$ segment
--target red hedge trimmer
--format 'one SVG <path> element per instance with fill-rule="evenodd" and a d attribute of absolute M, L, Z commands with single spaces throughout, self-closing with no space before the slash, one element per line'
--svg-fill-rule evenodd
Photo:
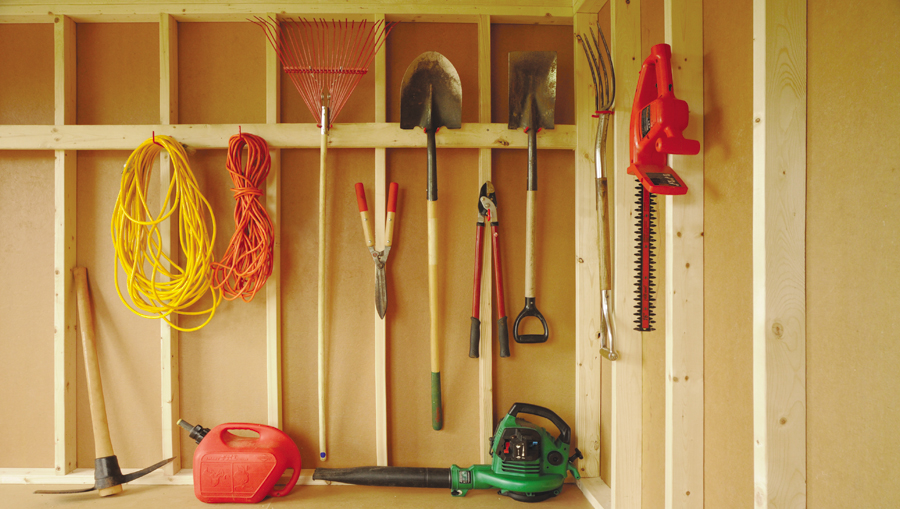
<path fill-rule="evenodd" d="M 667 44 L 659 44 L 652 47 L 650 56 L 643 62 L 631 114 L 630 127 L 632 142 L 630 149 L 631 164 L 626 172 L 638 178 L 637 193 L 639 209 L 637 216 L 638 266 L 636 270 L 638 310 L 635 331 L 653 331 L 655 300 L 652 293 L 655 286 L 653 242 L 655 223 L 655 194 L 672 195 L 684 195 L 687 191 L 687 186 L 671 167 L 667 166 L 667 154 L 696 155 L 700 149 L 699 141 L 686 139 L 681 135 L 689 121 L 689 108 L 686 102 L 675 97 L 673 89 L 671 65 L 671 47 Z"/>

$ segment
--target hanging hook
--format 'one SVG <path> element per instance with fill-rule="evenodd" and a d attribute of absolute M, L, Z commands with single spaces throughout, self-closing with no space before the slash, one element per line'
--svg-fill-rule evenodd
<path fill-rule="evenodd" d="M 239 124 L 238 128 L 239 126 L 239 138 L 243 139 L 242 130 L 241 126 Z"/>
<path fill-rule="evenodd" d="M 156 141 L 155 138 L 155 131 L 152 131 L 152 142 L 157 145 L 161 147 L 163 147 L 163 145 Z"/>

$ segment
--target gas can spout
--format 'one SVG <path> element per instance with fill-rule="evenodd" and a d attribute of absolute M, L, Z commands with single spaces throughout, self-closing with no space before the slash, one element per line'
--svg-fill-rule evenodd
<path fill-rule="evenodd" d="M 184 429 L 189 432 L 189 437 L 199 444 L 210 430 L 209 428 L 205 428 L 200 425 L 199 424 L 195 426 L 181 419 L 180 418 L 177 422 L 178 425 Z"/>

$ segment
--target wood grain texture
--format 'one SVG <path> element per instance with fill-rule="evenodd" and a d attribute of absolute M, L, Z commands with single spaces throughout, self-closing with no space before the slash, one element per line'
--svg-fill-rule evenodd
<path fill-rule="evenodd" d="M 754 5 L 754 170 L 753 237 L 754 311 L 753 327 L 754 345 L 754 386 L 755 508 L 790 508 L 806 506 L 806 301 L 805 275 L 806 163 L 806 2 L 794 0 L 755 0 Z"/>
<path fill-rule="evenodd" d="M 374 336 L 373 344 L 375 364 L 374 380 L 376 453 L 376 465 L 386 467 L 389 463 L 387 389 L 387 321 L 379 316 L 377 310 L 373 306 Z M 374 62 L 374 96 L 375 122 L 386 122 L 386 50 L 382 49 L 376 54 Z M 375 204 L 374 209 L 376 218 L 385 217 L 386 211 L 387 181 L 386 152 L 384 148 L 375 149 L 374 172 Z M 380 251 L 385 248 L 386 228 L 385 221 L 375 221 L 375 248 Z M 384 13 L 375 14 L 375 22 L 384 20 Z"/>
<path fill-rule="evenodd" d="M 633 306 L 633 279 L 634 181 L 620 172 L 613 184 L 614 215 L 614 265 L 613 302 L 619 359 L 610 365 L 612 386 L 611 403 L 611 451 L 610 482 L 612 508 L 641 508 L 642 434 L 642 351 L 641 334 L 633 330 L 632 318 L 629 313 Z M 629 3 L 611 2 L 611 30 L 613 65 L 616 70 L 617 92 L 615 107 L 616 112 L 630 112 L 633 97 L 623 91 L 636 90 L 641 61 L 641 0 L 633 0 Z M 629 163 L 629 115 L 617 113 L 614 117 L 614 169 L 626 168 Z"/>
<path fill-rule="evenodd" d="M 690 110 L 689 124 L 683 133 L 686 138 L 700 141 L 701 149 L 699 155 L 670 157 L 671 165 L 687 184 L 689 192 L 681 197 L 666 196 L 665 252 L 666 418 L 666 443 L 665 506 L 669 509 L 702 509 L 704 505 L 704 192 L 703 120 L 705 112 L 703 90 L 703 16 L 701 0 L 667 0 L 665 4 L 665 39 L 672 49 L 672 73 L 676 96 L 688 103 Z"/>
<path fill-rule="evenodd" d="M 583 51 L 575 41 L 574 45 L 575 101 L 577 134 L 575 156 L 576 262 L 576 338 L 576 415 L 575 432 L 579 449 L 585 457 L 578 462 L 579 471 L 584 478 L 600 477 L 600 404 L 602 368 L 598 333 L 600 329 L 600 292 L 603 287 L 603 275 L 598 272 L 600 267 L 598 245 L 596 195 L 593 184 L 595 179 L 594 146 L 596 123 L 593 118 L 595 92 L 588 63 Z M 588 34 L 589 28 L 596 20 L 596 14 L 576 14 L 574 22 L 575 35 Z"/>
<path fill-rule="evenodd" d="M 75 302 L 72 286 L 72 269 L 75 263 L 76 207 L 75 183 L 76 173 L 76 152 L 57 150 L 55 166 L 54 271 L 55 275 L 54 294 L 54 419 L 55 467 L 57 475 L 67 474 L 76 467 L 75 418 Z M 73 124 L 75 120 L 75 22 L 67 17 L 57 15 L 54 29 L 55 107 L 55 125 Z"/>

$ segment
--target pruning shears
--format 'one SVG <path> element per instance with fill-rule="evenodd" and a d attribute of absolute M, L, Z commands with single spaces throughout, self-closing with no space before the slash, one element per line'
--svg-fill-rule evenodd
<path fill-rule="evenodd" d="M 493 256 L 497 298 L 496 305 L 498 312 L 497 326 L 500 349 L 500 357 L 510 357 L 508 328 L 504 300 L 498 228 L 499 224 L 496 203 L 496 196 L 494 188 L 490 181 L 486 181 L 480 192 L 478 206 L 478 217 L 476 225 L 476 242 L 473 307 L 470 336 L 470 348 L 469 357 L 475 358 L 479 357 L 480 335 L 480 305 L 483 262 L 483 248 L 485 224 L 490 222 L 493 250 Z"/>
<path fill-rule="evenodd" d="M 376 266 L 375 306 L 380 317 L 384 319 L 386 311 L 387 302 L 385 266 L 392 244 L 398 185 L 392 182 L 389 187 L 385 225 L 384 251 L 376 251 L 375 246 L 374 225 L 372 221 L 371 214 L 367 206 L 364 187 L 362 183 L 356 183 L 355 188 L 366 244 Z"/>

